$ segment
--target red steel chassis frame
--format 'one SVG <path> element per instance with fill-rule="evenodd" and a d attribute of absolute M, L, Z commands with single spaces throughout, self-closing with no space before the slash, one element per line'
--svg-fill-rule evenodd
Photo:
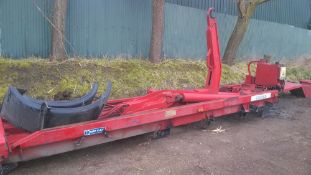
<path fill-rule="evenodd" d="M 208 24 L 207 35 L 208 47 L 207 60 L 208 74 L 205 89 L 185 90 L 150 90 L 146 96 L 115 100 L 110 100 L 98 119 L 93 121 L 79 123 L 41 130 L 32 133 L 26 132 L 13 126 L 5 121 L 0 119 L 0 158 L 1 164 L 14 163 L 57 154 L 87 147 L 150 132 L 154 132 L 207 119 L 209 119 L 239 112 L 249 112 L 251 107 L 261 107 L 269 103 L 275 103 L 278 99 L 278 90 L 271 90 L 259 89 L 252 85 L 243 84 L 239 85 L 229 85 L 224 87 L 225 91 L 220 92 L 221 63 L 218 40 L 217 25 L 216 20 L 211 16 L 212 10 L 209 10 L 207 20 Z M 105 133 L 88 136 L 84 134 L 84 130 L 90 130 L 96 128 L 103 128 Z"/>

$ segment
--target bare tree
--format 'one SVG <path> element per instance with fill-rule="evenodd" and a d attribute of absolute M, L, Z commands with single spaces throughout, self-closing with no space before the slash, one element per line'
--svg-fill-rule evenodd
<path fill-rule="evenodd" d="M 53 24 L 52 39 L 52 48 L 50 60 L 52 61 L 58 59 L 62 59 L 60 60 L 67 58 L 66 50 L 65 45 L 65 36 L 66 24 L 67 4 L 67 0 L 54 0 L 53 20 Z"/>
<path fill-rule="evenodd" d="M 238 18 L 234 29 L 232 33 L 226 48 L 223 60 L 223 63 L 231 65 L 234 61 L 237 52 L 241 42 L 247 30 L 250 19 L 254 12 L 257 6 L 270 0 L 237 0 L 238 16 Z"/>
<path fill-rule="evenodd" d="M 163 0 L 153 0 L 153 6 L 152 25 L 152 35 L 150 47 L 149 56 L 150 61 L 154 63 L 157 63 L 161 61 L 162 48 L 163 38 L 163 31 L 164 23 L 163 25 L 164 19 L 164 7 L 165 1 Z"/>

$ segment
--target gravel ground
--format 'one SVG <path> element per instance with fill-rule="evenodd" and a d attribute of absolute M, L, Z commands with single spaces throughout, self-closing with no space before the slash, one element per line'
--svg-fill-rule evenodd
<path fill-rule="evenodd" d="M 228 175 L 311 175 L 311 99 L 306 99 L 291 97 L 283 97 L 278 104 L 274 106 L 270 112 L 265 114 L 263 118 L 257 117 L 250 115 L 246 117 L 233 116 L 225 117 L 218 119 L 214 122 L 206 129 L 201 129 L 194 125 L 174 128 L 168 137 L 160 139 L 150 140 L 150 134 L 144 135 L 122 140 L 68 153 L 31 161 L 20 164 L 19 168 L 11 173 L 13 175 L 40 175 L 73 174 L 97 175 L 116 174 L 120 175 L 127 174 L 155 174 L 165 175 L 169 174 L 184 175 Z M 221 126 L 224 132 L 216 133 L 213 130 Z"/>

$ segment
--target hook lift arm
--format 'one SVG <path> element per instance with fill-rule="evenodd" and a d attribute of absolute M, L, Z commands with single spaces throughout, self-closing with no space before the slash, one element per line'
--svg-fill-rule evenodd
<path fill-rule="evenodd" d="M 219 91 L 221 77 L 221 73 L 222 67 L 221 63 L 220 48 L 218 38 L 218 31 L 217 22 L 214 15 L 214 8 L 210 8 L 208 11 L 207 18 L 207 28 L 206 32 L 207 50 L 206 62 L 208 70 L 208 73 L 205 86 L 211 94 L 212 93 L 218 93 Z"/>

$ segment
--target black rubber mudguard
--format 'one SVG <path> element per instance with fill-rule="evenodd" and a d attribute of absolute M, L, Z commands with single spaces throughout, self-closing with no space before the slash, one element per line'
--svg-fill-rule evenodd
<path fill-rule="evenodd" d="M 22 129 L 32 132 L 46 128 L 64 125 L 97 119 L 102 109 L 106 103 L 110 95 L 111 91 L 111 82 L 108 82 L 105 93 L 96 101 L 88 105 L 78 107 L 64 108 L 49 107 L 46 103 L 40 104 L 36 103 L 28 98 L 26 98 L 14 87 L 10 86 L 8 91 L 4 99 L 1 111 L 1 116 L 6 120 L 15 126 Z"/>
<path fill-rule="evenodd" d="M 49 107 L 63 108 L 76 107 L 90 104 L 93 100 L 97 92 L 98 88 L 98 83 L 93 83 L 92 88 L 89 92 L 80 98 L 75 99 L 71 100 L 67 100 L 51 101 L 47 101 L 34 99 L 28 96 L 24 95 L 23 96 L 31 101 L 40 105 L 42 105 L 44 102 Z M 25 90 L 22 90 L 18 89 L 18 90 L 22 95 L 24 91 L 25 93 Z"/>
<path fill-rule="evenodd" d="M 28 99 L 24 98 L 15 87 L 10 86 L 2 104 L 1 115 L 2 119 L 3 118 L 15 126 L 19 128 L 25 129 L 29 131 L 33 131 L 41 129 L 41 116 L 40 118 L 41 110 L 41 105 L 34 103 Z"/>

